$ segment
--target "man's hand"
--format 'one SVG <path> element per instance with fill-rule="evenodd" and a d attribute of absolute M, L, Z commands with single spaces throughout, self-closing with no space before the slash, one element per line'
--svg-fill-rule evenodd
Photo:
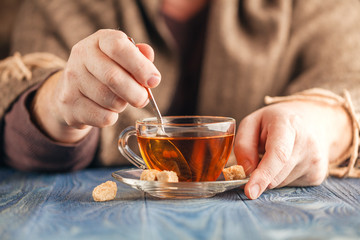
<path fill-rule="evenodd" d="M 251 199 L 256 199 L 267 189 L 289 185 L 294 186 L 300 186 L 319 185 L 326 178 L 329 161 L 336 159 L 348 148 L 351 142 L 351 124 L 350 119 L 346 112 L 340 107 L 329 106 L 325 104 L 307 101 L 290 101 L 267 106 L 249 115 L 239 124 L 234 149 L 238 164 L 243 165 L 247 174 L 251 174 L 250 179 L 245 188 L 245 194 Z"/>
<path fill-rule="evenodd" d="M 48 136 L 57 141 L 65 143 L 73 143 L 82 139 L 90 130 L 91 126 L 104 127 L 114 124 L 118 118 L 118 114 L 124 110 L 128 103 L 137 108 L 144 107 L 148 102 L 148 95 L 145 87 L 151 88 L 158 85 L 161 77 L 159 72 L 153 63 L 154 53 L 151 47 L 145 44 L 134 45 L 123 32 L 114 30 L 99 30 L 99 31 L 77 43 L 73 48 L 64 71 L 57 73 L 47 80 L 38 91 L 33 102 L 33 114 L 38 125 Z"/>

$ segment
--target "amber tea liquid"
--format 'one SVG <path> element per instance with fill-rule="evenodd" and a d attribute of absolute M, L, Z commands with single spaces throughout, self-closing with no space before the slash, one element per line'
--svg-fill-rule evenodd
<path fill-rule="evenodd" d="M 138 136 L 138 142 L 142 156 L 149 169 L 168 170 L 175 171 L 179 177 L 179 181 L 215 181 L 219 176 L 229 157 L 232 147 L 234 134 L 219 136 L 193 137 L 150 137 Z"/>

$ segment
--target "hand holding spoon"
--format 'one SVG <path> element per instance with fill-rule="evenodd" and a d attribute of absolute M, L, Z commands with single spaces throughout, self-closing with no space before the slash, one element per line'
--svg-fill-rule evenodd
<path fill-rule="evenodd" d="M 162 116 L 150 89 L 145 87 L 148 93 L 149 101 L 151 105 L 153 113 L 154 113 L 157 119 L 158 124 L 159 124 L 157 129 L 156 138 L 151 139 L 150 144 L 147 146 L 152 149 L 149 152 L 153 153 L 147 156 L 154 160 L 150 162 L 156 163 L 157 166 L 153 167 L 160 169 L 166 169 L 170 170 L 175 171 L 180 178 L 180 180 L 187 181 L 191 181 L 192 175 L 190 168 L 187 162 L 182 154 L 179 150 L 170 140 L 164 141 L 159 140 L 158 138 L 170 138 L 166 133 L 163 124 L 164 124 Z M 129 37 L 127 38 L 135 45 L 135 41 Z M 166 153 L 173 153 L 171 154 L 164 154 Z"/>

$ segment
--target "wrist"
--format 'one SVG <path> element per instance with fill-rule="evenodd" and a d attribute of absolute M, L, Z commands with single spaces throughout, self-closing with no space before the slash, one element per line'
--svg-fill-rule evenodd
<path fill-rule="evenodd" d="M 338 159 L 351 147 L 352 139 L 352 124 L 351 119 L 349 115 L 345 109 L 341 106 L 329 106 L 324 104 L 327 114 L 324 118 L 325 121 L 324 136 L 329 138 L 322 141 L 329 141 L 328 149 L 329 157 L 329 163 L 333 162 Z"/>
<path fill-rule="evenodd" d="M 62 74 L 62 71 L 59 71 L 48 78 L 40 87 L 37 91 L 32 101 L 30 108 L 30 114 L 32 118 L 33 123 L 48 137 L 55 141 L 63 143 L 74 143 L 79 141 L 87 135 L 92 127 L 88 126 L 82 129 L 78 129 L 68 126 L 67 124 L 61 116 L 56 99 L 57 99 L 56 92 L 56 86 L 58 81 Z"/>

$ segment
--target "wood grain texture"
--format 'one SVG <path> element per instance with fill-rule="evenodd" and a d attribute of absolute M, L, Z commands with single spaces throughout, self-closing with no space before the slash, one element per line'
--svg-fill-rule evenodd
<path fill-rule="evenodd" d="M 111 179 L 111 173 L 117 169 L 89 169 L 72 173 L 47 174 L 29 173 L 22 173 L 9 169 L 0 169 L 0 240 L 11 239 L 128 239 L 360 239 L 360 179 L 343 179 L 329 178 L 321 186 L 301 188 L 285 188 L 266 191 L 258 200 L 248 200 L 241 189 L 229 191 L 208 199 L 176 200 L 164 200 L 155 198 L 119 183 L 117 198 L 109 202 L 94 202 L 91 195 L 93 188 L 99 184 Z"/>

